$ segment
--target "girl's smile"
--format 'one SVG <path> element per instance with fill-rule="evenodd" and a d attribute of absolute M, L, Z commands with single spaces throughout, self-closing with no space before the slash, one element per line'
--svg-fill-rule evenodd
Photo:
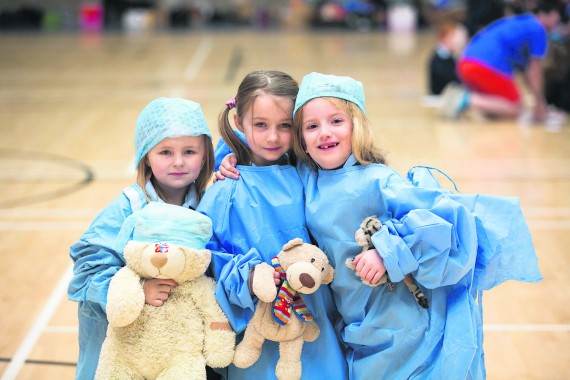
<path fill-rule="evenodd" d="M 335 147 L 339 145 L 338 143 L 331 143 L 327 144 L 321 145 L 320 144 L 319 149 L 330 149 Z"/>
<path fill-rule="evenodd" d="M 303 112 L 302 131 L 304 140 L 306 144 L 306 151 L 317 164 L 323 169 L 335 169 L 341 167 L 352 153 L 352 130 L 353 126 L 352 119 L 346 114 L 333 105 L 330 101 L 320 98 L 315 98 L 307 103 L 304 107 Z"/>

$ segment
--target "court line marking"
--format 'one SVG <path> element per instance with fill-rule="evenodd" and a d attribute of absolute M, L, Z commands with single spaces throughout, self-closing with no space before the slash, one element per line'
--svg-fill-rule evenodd
<path fill-rule="evenodd" d="M 64 218 L 94 218 L 97 214 L 101 212 L 101 208 L 58 208 L 48 209 L 50 208 L 42 209 L 38 208 L 32 209 L 27 209 L 21 208 L 19 209 L 0 209 L 0 218 L 20 219 L 39 218 L 49 218 L 50 220 Z M 570 216 L 570 210 L 569 212 L 569 218 Z"/>
<path fill-rule="evenodd" d="M 527 219 L 528 227 L 532 230 L 566 230 L 570 229 L 570 221 L 552 220 L 544 221 L 546 220 L 537 220 L 535 221 Z"/>
<path fill-rule="evenodd" d="M 570 331 L 570 324 L 484 324 L 483 328 L 486 331 L 510 331 L 533 332 L 559 332 Z"/>
<path fill-rule="evenodd" d="M 535 217 L 561 217 L 570 218 L 570 207 L 542 207 L 536 206 L 538 207 L 522 207 L 523 213 L 527 219 Z"/>
<path fill-rule="evenodd" d="M 49 326 L 45 327 L 44 332 L 47 333 L 78 333 L 78 327 L 77 325 L 75 326 Z"/>
<path fill-rule="evenodd" d="M 40 232 L 45 231 L 83 231 L 87 229 L 91 221 L 87 220 L 84 222 L 57 222 L 53 221 L 37 222 L 0 222 L 0 231 L 36 231 Z"/>
<path fill-rule="evenodd" d="M 67 268 L 49 297 L 35 322 L 25 338 L 21 343 L 2 376 L 1 380 L 11 380 L 15 379 L 38 340 L 57 308 L 62 295 L 65 294 L 69 283 L 73 275 L 73 264 L 70 264 Z"/>
<path fill-rule="evenodd" d="M 186 81 L 190 81 L 194 79 L 200 71 L 205 61 L 213 47 L 213 43 L 211 38 L 203 38 L 200 43 L 196 52 L 192 57 L 185 69 L 183 76 Z"/>

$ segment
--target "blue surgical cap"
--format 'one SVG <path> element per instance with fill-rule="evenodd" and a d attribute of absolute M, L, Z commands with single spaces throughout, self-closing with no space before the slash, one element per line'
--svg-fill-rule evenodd
<path fill-rule="evenodd" d="M 134 220 L 126 224 L 134 224 L 133 240 L 142 242 L 167 243 L 174 244 L 196 249 L 204 249 L 211 238 L 212 234 L 212 223 L 209 217 L 196 211 L 184 207 L 161 202 L 151 202 L 141 210 L 128 217 Z"/>
<path fill-rule="evenodd" d="M 138 167 L 140 161 L 152 148 L 165 138 L 171 138 L 183 136 L 194 136 L 207 135 L 211 139 L 212 137 L 207 125 L 204 115 L 199 104 L 192 101 L 180 98 L 169 98 L 161 97 L 150 102 L 141 112 L 137 120 L 135 132 L 135 167 Z"/>
<path fill-rule="evenodd" d="M 304 77 L 301 82 L 298 94 L 296 100 L 293 115 L 295 115 L 299 108 L 314 98 L 327 97 L 331 97 L 343 99 L 351 102 L 357 105 L 365 115 L 365 97 L 362 83 L 347 76 L 341 76 L 329 75 L 313 72 Z"/>

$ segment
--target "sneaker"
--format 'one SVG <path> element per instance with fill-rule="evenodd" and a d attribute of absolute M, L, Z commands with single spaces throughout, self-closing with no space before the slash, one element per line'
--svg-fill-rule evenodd
<path fill-rule="evenodd" d="M 546 126 L 560 126 L 566 123 L 567 119 L 565 112 L 561 111 L 556 108 L 552 106 L 549 106 L 548 109 L 547 116 L 545 122 Z"/>
<path fill-rule="evenodd" d="M 462 86 L 456 83 L 452 83 L 447 85 L 443 91 L 441 97 L 440 114 L 443 118 L 450 119 L 458 119 L 467 107 L 467 99 L 468 93 L 466 89 Z"/>

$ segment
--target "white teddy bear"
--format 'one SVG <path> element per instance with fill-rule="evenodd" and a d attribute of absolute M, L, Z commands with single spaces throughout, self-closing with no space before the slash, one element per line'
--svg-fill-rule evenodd
<path fill-rule="evenodd" d="M 212 235 L 211 221 L 208 217 L 192 210 L 164 203 L 152 202 L 141 210 L 133 214 L 130 221 L 134 226 L 133 240 L 128 243 L 124 250 L 124 255 L 127 265 L 117 272 L 110 282 L 106 308 L 109 326 L 100 356 L 96 379 L 124 379 L 128 378 L 163 379 L 206 379 L 206 365 L 213 367 L 225 367 L 232 362 L 235 346 L 235 335 L 214 296 L 215 282 L 204 274 L 210 263 L 210 251 L 203 248 Z M 179 285 L 172 288 L 169 297 L 161 307 L 145 304 L 143 281 L 150 278 L 174 279 Z"/>

